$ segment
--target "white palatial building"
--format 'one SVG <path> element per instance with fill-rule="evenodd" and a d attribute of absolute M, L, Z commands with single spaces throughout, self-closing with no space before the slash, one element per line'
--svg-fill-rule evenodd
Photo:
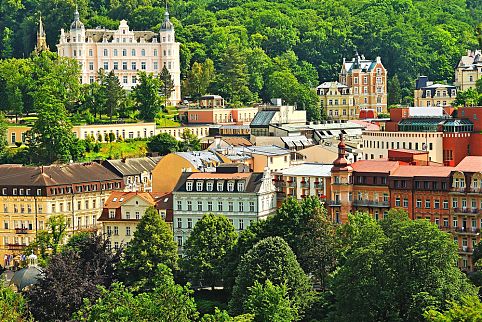
<path fill-rule="evenodd" d="M 69 32 L 62 29 L 59 42 L 57 46 L 59 55 L 76 59 L 81 65 L 81 82 L 85 84 L 95 82 L 100 68 L 107 72 L 113 70 L 118 77 L 122 86 L 128 90 L 137 85 L 137 72 L 142 71 L 156 75 L 160 74 L 164 66 L 168 69 L 174 82 L 175 89 L 170 98 L 170 103 L 174 105 L 181 100 L 179 43 L 175 41 L 175 34 L 174 27 L 169 18 L 170 13 L 166 12 L 158 34 L 151 31 L 131 31 L 126 20 L 121 20 L 117 30 L 108 30 L 103 28 L 87 29 L 80 20 L 78 11 L 76 11 Z"/>
<path fill-rule="evenodd" d="M 201 219 L 205 213 L 223 214 L 231 221 L 238 232 L 244 230 L 251 224 L 259 220 L 263 220 L 276 211 L 276 193 L 271 174 L 267 167 L 264 172 L 251 172 L 242 166 L 233 164 L 218 167 L 214 173 L 201 172 L 189 173 L 184 173 L 179 180 L 177 185 L 173 192 L 173 229 L 174 237 L 178 244 L 181 253 L 182 247 L 189 237 L 197 221 Z"/>

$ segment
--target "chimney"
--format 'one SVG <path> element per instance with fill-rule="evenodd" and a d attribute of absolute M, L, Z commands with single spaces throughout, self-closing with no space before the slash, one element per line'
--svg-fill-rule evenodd
<path fill-rule="evenodd" d="M 428 77 L 426 76 L 419 76 L 417 80 L 416 81 L 416 90 L 418 90 L 422 88 L 427 86 L 428 81 Z"/>

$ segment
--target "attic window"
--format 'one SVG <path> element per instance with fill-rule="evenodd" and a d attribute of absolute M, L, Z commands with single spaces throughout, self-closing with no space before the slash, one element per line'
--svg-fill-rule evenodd
<path fill-rule="evenodd" d="M 114 199 L 113 197 L 113 202 L 116 202 L 117 201 L 117 197 L 115 197 Z"/>
<path fill-rule="evenodd" d="M 245 182 L 243 181 L 239 181 L 237 185 L 237 189 L 240 193 L 241 192 L 245 190 Z"/>
<path fill-rule="evenodd" d="M 191 181 L 187 181 L 186 184 L 186 191 L 192 191 L 193 186 L 193 182 Z"/>
<path fill-rule="evenodd" d="M 196 190 L 198 191 L 202 191 L 203 187 L 203 181 L 197 181 L 196 184 Z"/>
<path fill-rule="evenodd" d="M 227 188 L 228 191 L 232 192 L 234 189 L 234 181 L 228 181 Z"/>

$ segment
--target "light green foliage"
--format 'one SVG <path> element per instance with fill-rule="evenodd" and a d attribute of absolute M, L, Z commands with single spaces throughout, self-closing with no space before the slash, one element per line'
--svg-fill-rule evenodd
<path fill-rule="evenodd" d="M 157 152 L 161 155 L 165 155 L 178 150 L 178 141 L 171 135 L 167 133 L 161 133 L 151 138 L 147 143 L 148 150 L 152 152 Z"/>
<path fill-rule="evenodd" d="M 131 289 L 127 288 L 121 283 L 114 283 L 109 290 L 101 287 L 101 296 L 94 303 L 84 299 L 84 305 L 73 317 L 75 321 L 103 321 L 107 322 L 128 321 L 136 322 L 145 321 L 168 321 L 185 322 L 197 320 L 197 314 L 194 300 L 191 296 L 192 292 L 189 288 L 175 284 L 172 274 L 168 268 L 161 264 L 159 274 L 149 281 L 152 285 L 152 290 L 147 293 L 133 293 Z"/>
<path fill-rule="evenodd" d="M 125 250 L 123 259 L 121 264 L 121 268 L 127 285 L 137 285 L 142 289 L 149 289 L 151 280 L 157 273 L 160 265 L 165 265 L 172 269 L 177 268 L 177 261 L 178 257 L 177 250 L 177 246 L 174 241 L 172 232 L 169 226 L 161 217 L 155 208 L 151 207 L 146 210 L 138 224 L 133 238 Z"/>
<path fill-rule="evenodd" d="M 472 106 L 477 106 L 481 104 L 482 102 L 482 95 L 478 93 L 478 91 L 474 89 L 470 88 L 464 91 L 458 91 L 457 94 L 455 101 L 453 103 L 454 106 L 465 106 L 463 107 Z"/>
<path fill-rule="evenodd" d="M 226 262 L 226 254 L 231 251 L 236 241 L 237 234 L 233 225 L 224 215 L 217 216 L 213 214 L 205 214 L 196 224 L 190 236 L 185 245 L 183 263 L 187 274 L 193 279 L 200 282 L 204 285 L 214 287 L 222 278 L 222 271 Z"/>
<path fill-rule="evenodd" d="M 33 321 L 28 310 L 27 301 L 23 298 L 22 294 L 14 292 L 12 289 L 3 286 L 3 281 L 1 281 L 0 288 L 0 320 L 4 322 L 20 322 Z"/>
<path fill-rule="evenodd" d="M 178 144 L 178 150 L 181 151 L 197 151 L 201 150 L 201 148 L 200 139 L 188 129 L 185 129 L 181 135 L 181 140 Z"/>
<path fill-rule="evenodd" d="M 264 284 L 265 280 L 270 280 L 274 284 L 278 285 L 285 284 L 288 289 L 288 295 L 293 305 L 297 308 L 300 315 L 301 316 L 310 305 L 313 298 L 312 288 L 308 278 L 297 261 L 295 255 L 286 242 L 281 237 L 267 237 L 259 242 L 243 256 L 241 261 L 238 267 L 236 280 L 230 303 L 229 303 L 231 312 L 237 314 L 246 312 L 245 305 L 250 294 L 249 289 L 257 281 Z"/>
<path fill-rule="evenodd" d="M 340 237 L 344 246 L 342 250 L 342 259 L 340 269 L 335 272 L 332 289 L 336 298 L 335 310 L 331 318 L 336 321 L 357 320 L 391 320 L 422 321 L 424 312 L 428 308 L 445 309 L 448 301 L 459 301 L 463 295 L 475 295 L 475 289 L 469 284 L 467 279 L 454 264 L 457 258 L 457 251 L 451 237 L 426 220 L 407 220 L 407 215 L 393 210 L 380 224 L 366 214 L 358 213 L 349 217 L 349 222 L 340 228 Z"/>
<path fill-rule="evenodd" d="M 250 293 L 244 305 L 245 311 L 254 314 L 254 321 L 261 322 L 289 322 L 298 320 L 297 308 L 293 306 L 289 298 L 286 285 L 274 285 L 267 279 L 263 285 L 256 281 L 250 289 Z"/>
<path fill-rule="evenodd" d="M 60 252 L 63 246 L 64 240 L 66 236 L 67 232 L 67 224 L 64 215 L 51 215 L 47 221 L 47 230 L 42 230 L 37 232 L 36 239 L 26 248 L 24 252 L 27 256 L 34 252 L 38 251 L 39 259 L 39 264 L 46 264 L 48 257 L 52 254 L 56 254 Z"/>
<path fill-rule="evenodd" d="M 7 128 L 8 126 L 4 115 L 1 111 L 0 114 L 0 157 L 3 155 L 8 145 L 7 138 Z"/>
<path fill-rule="evenodd" d="M 448 309 L 442 312 L 437 311 L 432 309 L 424 313 L 424 315 L 427 321 L 442 322 L 453 322 L 457 321 L 472 322 L 478 322 L 482 321 L 482 304 L 480 300 L 477 296 L 466 296 L 462 298 L 460 303 L 452 301 L 448 304 L 450 305 Z"/>
<path fill-rule="evenodd" d="M 254 321 L 254 315 L 250 314 L 245 314 L 234 317 L 229 316 L 228 312 L 219 310 L 217 307 L 214 314 L 206 314 L 202 317 L 200 321 L 203 322 L 250 322 Z"/>
<path fill-rule="evenodd" d="M 142 71 L 138 73 L 138 84 L 134 88 L 131 94 L 135 102 L 135 107 L 140 111 L 139 117 L 145 121 L 153 121 L 156 114 L 160 109 L 162 101 L 159 93 L 161 89 L 162 83 L 159 79 L 155 77 L 151 74 L 147 74 Z"/>
<path fill-rule="evenodd" d="M 198 98 L 208 93 L 208 89 L 215 77 L 214 64 L 211 59 L 206 59 L 205 63 L 200 63 L 196 61 L 192 64 L 192 66 L 187 75 L 187 77 L 184 81 L 185 94 L 193 98 Z"/>

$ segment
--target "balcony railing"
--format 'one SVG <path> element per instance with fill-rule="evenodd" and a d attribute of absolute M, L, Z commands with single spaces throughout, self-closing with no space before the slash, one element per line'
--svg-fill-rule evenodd
<path fill-rule="evenodd" d="M 480 211 L 480 209 L 476 208 L 468 208 L 464 207 L 466 208 L 454 208 L 454 213 L 470 215 L 477 215 Z"/>
<path fill-rule="evenodd" d="M 354 200 L 353 203 L 354 206 L 371 207 L 389 207 L 390 205 L 391 204 L 387 201 L 381 201 L 363 200 Z"/>
<path fill-rule="evenodd" d="M 471 187 L 470 189 L 469 187 L 469 192 L 472 193 L 478 193 L 482 192 L 482 188 L 477 188 Z"/>
<path fill-rule="evenodd" d="M 480 229 L 479 228 L 471 227 L 472 228 L 464 227 L 456 227 L 455 230 L 456 232 L 464 234 L 478 234 L 480 233 Z"/>
<path fill-rule="evenodd" d="M 341 201 L 339 200 L 328 200 L 324 203 L 326 203 L 326 205 L 331 206 L 341 206 Z"/>
<path fill-rule="evenodd" d="M 301 181 L 300 186 L 301 184 L 301 187 L 309 188 L 310 187 L 310 183 L 307 181 Z"/>
<path fill-rule="evenodd" d="M 296 182 L 292 181 L 288 181 L 288 186 L 291 187 L 296 187 Z"/>
<path fill-rule="evenodd" d="M 7 249 L 12 250 L 21 250 L 25 248 L 26 246 L 27 245 L 17 244 L 19 243 L 13 244 L 15 243 L 11 243 L 6 245 L 7 247 Z"/>
<path fill-rule="evenodd" d="M 15 228 L 15 233 L 18 234 L 26 234 L 28 233 L 28 229 L 26 228 Z"/>
<path fill-rule="evenodd" d="M 472 253 L 472 248 L 467 246 L 463 246 L 459 248 L 459 252 L 466 253 Z"/>
<path fill-rule="evenodd" d="M 456 192 L 463 193 L 467 190 L 466 189 L 465 187 L 452 187 L 451 190 L 451 192 Z"/>

